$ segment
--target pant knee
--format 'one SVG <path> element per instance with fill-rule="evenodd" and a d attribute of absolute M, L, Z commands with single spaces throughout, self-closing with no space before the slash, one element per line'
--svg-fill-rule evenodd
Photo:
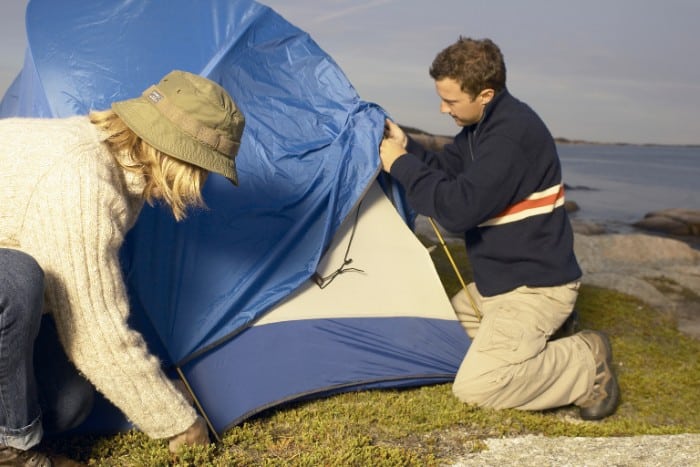
<path fill-rule="evenodd" d="M 4 308 L 13 305 L 24 307 L 40 306 L 43 300 L 44 282 L 44 273 L 42 269 L 33 257 L 19 250 L 0 249 L 0 298 L 3 302 Z"/>
<path fill-rule="evenodd" d="M 506 408 L 507 404 L 503 404 L 502 397 L 509 382 L 511 377 L 505 369 L 498 369 L 479 376 L 470 376 L 460 378 L 458 373 L 452 388 L 453 394 L 462 402 L 473 404 L 483 407 L 500 408 Z"/>
<path fill-rule="evenodd" d="M 34 258 L 22 252 L 15 250 L 0 249 L 0 320 L 3 332 L 19 337 L 23 336 L 31 342 L 36 337 L 43 306 L 44 282 L 44 275 L 43 271 Z"/>
<path fill-rule="evenodd" d="M 14 272 L 16 276 L 43 282 L 44 273 L 37 261 L 30 255 L 24 252 L 17 250 L 0 248 L 0 263 L 3 267 L 3 270 L 9 272 Z"/>

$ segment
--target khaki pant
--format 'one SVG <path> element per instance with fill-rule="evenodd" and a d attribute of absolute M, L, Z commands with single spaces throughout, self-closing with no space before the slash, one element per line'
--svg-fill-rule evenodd
<path fill-rule="evenodd" d="M 473 341 L 458 371 L 453 387 L 454 394 L 462 401 L 492 408 L 514 408 L 526 410 L 542 410 L 585 401 L 591 392 L 595 375 L 595 366 L 592 352 L 578 335 L 550 341 L 549 337 L 561 326 L 573 309 L 578 293 L 579 281 L 561 286 L 534 288 L 524 286 L 498 296 L 482 297 L 473 283 L 467 286 L 483 320 L 479 322 L 463 289 L 451 299 L 458 318 Z"/>

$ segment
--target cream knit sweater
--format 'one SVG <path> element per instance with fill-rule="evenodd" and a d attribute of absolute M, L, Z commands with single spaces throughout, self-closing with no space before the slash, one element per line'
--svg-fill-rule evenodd
<path fill-rule="evenodd" d="M 102 141 L 100 131 L 82 116 L 59 119 L 0 119 L 0 246 L 22 250 L 35 258 L 44 270 L 46 279 L 46 307 L 54 316 L 60 337 L 67 354 L 81 372 L 138 427 L 153 438 L 169 437 L 185 431 L 195 420 L 196 413 L 169 381 L 156 358 L 149 353 L 141 335 L 127 327 L 129 308 L 117 253 L 128 230 L 132 227 L 143 204 L 140 195 L 144 186 L 142 177 L 125 171 L 117 166 Z"/>

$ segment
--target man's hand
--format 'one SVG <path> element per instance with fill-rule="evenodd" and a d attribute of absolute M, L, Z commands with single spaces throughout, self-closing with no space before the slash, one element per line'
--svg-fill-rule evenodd
<path fill-rule="evenodd" d="M 406 135 L 400 127 L 389 119 L 385 120 L 384 138 L 387 139 L 392 140 L 398 144 L 405 149 L 407 145 L 408 139 Z"/>
<path fill-rule="evenodd" d="M 407 137 L 400 127 L 388 119 L 385 122 L 385 126 L 384 137 L 380 145 L 379 150 L 383 171 L 390 172 L 391 167 L 396 160 L 397 159 L 406 153 L 405 149 L 408 141 Z"/>

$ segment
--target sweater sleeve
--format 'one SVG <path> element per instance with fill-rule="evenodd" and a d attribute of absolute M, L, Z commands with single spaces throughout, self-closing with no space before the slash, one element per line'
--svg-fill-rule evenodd
<path fill-rule="evenodd" d="M 141 335 L 128 327 L 127 321 L 129 310 L 125 287 L 118 258 L 118 252 L 129 225 L 129 201 L 107 177 L 100 177 L 86 169 L 73 167 L 48 176 L 42 188 L 43 197 L 37 196 L 33 208 L 32 247 L 46 273 L 48 305 L 55 318 L 60 338 L 68 356 L 88 379 L 137 426 L 152 438 L 166 438 L 183 432 L 195 421 L 196 413 L 175 388 L 161 369 L 160 363 L 149 351 Z M 51 192 L 62 195 L 51 196 Z"/>
<path fill-rule="evenodd" d="M 464 158 L 468 149 L 467 132 L 464 128 L 455 138 L 453 142 L 445 145 L 440 152 L 435 152 L 427 150 L 419 143 L 409 136 L 406 152 L 412 154 L 430 168 L 437 169 L 447 173 L 458 173 L 464 169 Z"/>
<path fill-rule="evenodd" d="M 445 147 L 445 151 L 427 157 L 430 153 L 425 153 L 421 158 L 410 152 L 398 159 L 392 166 L 391 173 L 404 187 L 409 204 L 419 213 L 433 218 L 447 229 L 454 232 L 463 232 L 475 227 L 504 209 L 514 200 L 515 192 L 523 173 L 526 162 L 522 157 L 518 157 L 521 151 L 515 142 L 506 137 L 495 135 L 490 135 L 482 139 L 478 156 L 472 160 L 467 143 L 458 145 L 461 133 L 453 144 Z"/>

